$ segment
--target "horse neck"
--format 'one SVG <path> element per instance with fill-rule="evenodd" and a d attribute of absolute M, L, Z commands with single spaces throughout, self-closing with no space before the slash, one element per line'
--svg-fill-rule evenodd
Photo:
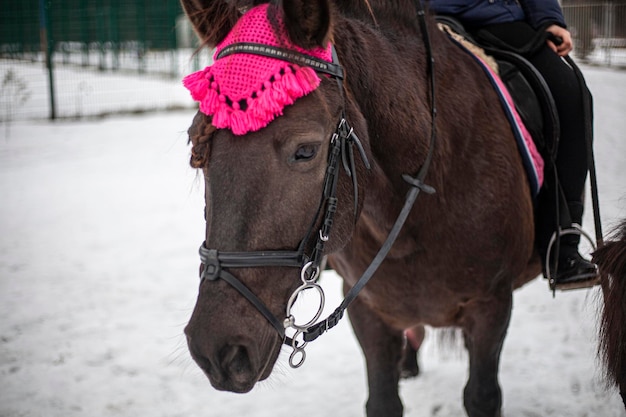
<path fill-rule="evenodd" d="M 426 160 L 432 129 L 431 108 L 426 48 L 416 16 L 413 22 L 395 16 L 394 20 L 378 20 L 378 26 L 359 19 L 349 18 L 336 22 L 337 31 L 334 38 L 340 60 L 345 69 L 348 94 L 366 121 L 369 144 L 375 171 L 368 184 L 364 209 L 384 230 L 390 227 L 409 187 L 403 179 L 403 174 L 416 175 Z M 432 18 L 427 18 L 435 64 L 435 86 L 437 97 L 437 140 L 425 182 L 436 189 L 436 198 L 421 198 L 419 214 L 414 211 L 406 223 L 432 225 L 435 220 L 441 221 L 440 213 L 445 210 L 447 214 L 445 221 L 452 225 L 456 218 L 465 218 L 468 207 L 497 206 L 504 201 L 521 201 L 530 197 L 526 194 L 525 176 L 512 131 L 497 96 L 479 65 L 441 32 Z M 506 187 L 494 187 L 495 182 L 510 185 Z M 499 172 L 496 182 L 492 172 Z"/>
<path fill-rule="evenodd" d="M 410 25 L 388 21 L 377 22 L 380 27 L 394 26 L 393 39 L 370 22 L 344 17 L 345 21 L 338 21 L 338 30 L 335 34 L 335 42 L 341 63 L 345 67 L 348 93 L 366 120 L 369 139 L 374 161 L 385 173 L 385 177 L 390 181 L 392 190 L 406 189 L 400 174 L 415 174 L 424 160 L 428 151 L 431 126 L 429 93 L 428 89 L 426 49 L 416 20 Z M 435 27 L 431 24 L 429 30 L 434 31 Z"/>

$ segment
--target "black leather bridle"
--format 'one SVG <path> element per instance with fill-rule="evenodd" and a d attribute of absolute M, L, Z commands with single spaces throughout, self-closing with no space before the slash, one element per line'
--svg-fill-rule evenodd
<path fill-rule="evenodd" d="M 302 281 L 306 284 L 311 284 L 318 278 L 324 253 L 325 244 L 328 240 L 337 206 L 337 182 L 341 164 L 353 182 L 355 222 L 358 208 L 358 187 L 354 151 L 355 146 L 367 169 L 371 168 L 360 140 L 348 123 L 343 109 L 341 118 L 331 139 L 321 197 L 316 214 L 298 248 L 293 251 L 264 251 L 226 252 L 207 248 L 203 242 L 199 250 L 202 265 L 201 281 L 223 279 L 244 296 L 268 321 L 277 331 L 286 344 L 293 345 L 298 344 L 291 338 L 286 336 L 285 329 L 293 320 L 280 320 L 273 315 L 261 300 L 228 270 L 237 268 L 274 267 L 287 267 L 300 268 Z M 339 63 L 333 46 L 333 64 L 295 51 L 265 45 L 249 43 L 237 43 L 224 48 L 216 58 L 216 60 L 234 53 L 247 53 L 261 55 L 284 60 L 295 64 L 309 66 L 317 72 L 327 75 L 337 80 L 340 93 L 343 95 L 343 70 Z M 311 246 L 313 231 L 321 216 L 319 231 L 315 235 L 315 242 Z M 312 247 L 311 253 L 306 253 L 307 247 Z"/>
<path fill-rule="evenodd" d="M 285 344 L 292 346 L 294 350 L 290 357 L 290 366 L 299 368 L 305 359 L 305 345 L 336 325 L 343 316 L 345 310 L 372 277 L 390 250 L 406 220 L 420 191 L 432 194 L 435 190 L 423 182 L 432 158 L 435 139 L 435 120 L 436 114 L 434 80 L 434 64 L 423 12 L 420 7 L 418 14 L 428 55 L 428 69 L 430 73 L 431 111 L 431 139 L 428 154 L 416 177 L 405 174 L 402 178 L 411 186 L 406 196 L 404 205 L 386 240 L 369 266 L 341 303 L 328 318 L 317 323 L 323 307 L 323 291 L 315 282 L 319 276 L 325 245 L 328 240 L 337 206 L 337 183 L 341 160 L 346 173 L 352 178 L 354 197 L 354 213 L 356 222 L 358 199 L 358 186 L 353 149 L 355 145 L 366 168 L 370 170 L 370 164 L 360 141 L 346 120 L 344 110 L 335 132 L 331 137 L 326 170 L 320 202 L 310 227 L 296 250 L 226 252 L 207 248 L 204 242 L 200 247 L 199 252 L 202 264 L 201 281 L 223 279 L 244 296 L 268 321 L 276 330 Z M 285 267 L 300 268 L 302 284 L 289 299 L 285 320 L 278 319 L 256 295 L 228 270 L 259 267 Z M 247 43 L 237 43 L 224 48 L 216 60 L 234 53 L 248 53 L 270 57 L 313 68 L 316 72 L 327 75 L 337 80 L 340 93 L 344 97 L 343 82 L 343 70 L 338 61 L 336 50 L 332 48 L 332 63 L 294 51 L 261 44 Z M 304 325 L 296 325 L 290 309 L 298 293 L 311 288 L 319 289 L 322 299 L 322 305 L 312 321 Z M 321 216 L 322 218 L 314 245 L 310 245 L 314 229 Z M 293 337 L 286 336 L 286 328 L 292 328 L 296 331 Z M 313 247 L 310 253 L 306 253 L 307 247 Z M 301 334 L 303 340 L 296 340 Z M 301 355 L 297 361 L 296 354 Z"/>

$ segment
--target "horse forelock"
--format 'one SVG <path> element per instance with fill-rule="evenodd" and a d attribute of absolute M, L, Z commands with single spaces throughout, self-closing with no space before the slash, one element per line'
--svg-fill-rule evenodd
<path fill-rule="evenodd" d="M 217 129 L 211 122 L 211 118 L 198 111 L 191 125 L 188 130 L 188 141 L 192 146 L 190 161 L 190 165 L 194 168 L 205 168 L 208 162 L 210 153 L 210 142 Z"/>

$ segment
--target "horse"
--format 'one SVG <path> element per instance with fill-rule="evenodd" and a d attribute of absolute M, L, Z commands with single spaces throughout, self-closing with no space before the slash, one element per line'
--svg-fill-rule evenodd
<path fill-rule="evenodd" d="M 218 47 L 216 64 L 237 53 L 260 56 L 281 67 L 280 73 L 265 81 L 247 98 L 229 96 L 209 70 L 185 81 L 201 105 L 189 130 L 192 167 L 202 169 L 205 181 L 205 241 L 200 248 L 201 280 L 197 301 L 185 330 L 189 352 L 215 389 L 243 393 L 270 376 L 284 342 L 293 348 L 289 363 L 296 368 L 305 360 L 305 345 L 334 326 L 346 309 L 366 361 L 369 394 L 366 404 L 367 416 L 402 416 L 403 406 L 398 391 L 406 328 L 420 334 L 424 326 L 460 328 L 469 359 L 469 377 L 463 391 L 463 404 L 469 417 L 501 415 L 502 395 L 497 377 L 500 355 L 511 314 L 513 291 L 541 274 L 541 263 L 534 246 L 534 207 L 530 188 L 508 119 L 482 68 L 437 28 L 435 20 L 411 1 L 311 0 L 256 1 L 182 0 L 183 8 L 204 46 Z M 297 321 L 291 309 L 303 291 L 318 291 L 323 305 L 323 291 L 317 282 L 324 259 L 343 279 L 346 298 L 331 317 L 317 323 L 320 311 L 305 325 Z M 224 42 L 241 33 L 256 33 L 242 21 L 262 7 L 279 45 Z M 607 323 L 607 356 L 624 356 L 624 347 L 614 348 L 611 337 L 623 337 L 624 316 L 619 316 L 616 323 Z M 271 115 L 255 106 L 288 77 L 290 97 L 282 90 L 271 96 Z M 224 63 L 226 70 L 249 76 L 254 67 Z M 623 301 L 624 292 L 612 291 L 610 310 Z M 626 279 L 612 278 L 613 287 L 622 288 Z M 609 374 L 624 381 L 622 369 Z M 306 67 L 313 69 L 316 75 L 299 73 Z"/>

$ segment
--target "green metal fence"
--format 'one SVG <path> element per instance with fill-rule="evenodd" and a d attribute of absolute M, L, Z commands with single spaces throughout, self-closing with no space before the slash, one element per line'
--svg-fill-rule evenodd
<path fill-rule="evenodd" d="M 194 105 L 180 84 L 180 77 L 210 63 L 209 51 L 193 56 L 197 42 L 178 0 L 0 0 L 0 123 L 18 119 L 39 119 L 59 117 L 80 117 L 119 112 L 132 112 Z M 566 19 L 575 39 L 575 54 L 578 59 L 597 64 L 626 67 L 626 0 L 616 0 L 603 3 L 579 0 L 569 0 L 563 6 Z"/>
<path fill-rule="evenodd" d="M 178 0 L 1 0 L 0 5 L 0 37 L 1 53 L 18 53 L 37 52 L 41 50 L 41 29 L 46 28 L 50 39 L 54 41 L 58 50 L 62 52 L 75 48 L 81 49 L 87 54 L 90 49 L 109 48 L 114 51 L 119 51 L 131 45 L 141 45 L 143 49 L 160 50 L 177 49 L 176 22 L 182 11 Z M 47 12 L 47 20 L 43 11 Z"/>
<path fill-rule="evenodd" d="M 183 39 L 189 46 L 189 25 L 181 26 L 181 22 L 185 22 L 179 0 L 35 0 L 0 0 L 0 58 L 27 59 L 38 59 L 41 52 L 45 53 L 48 46 L 55 60 L 62 63 L 115 70 L 121 69 L 145 72 L 148 66 L 146 61 L 150 52 L 177 51 Z M 163 74 L 177 75 L 176 59 L 173 55 L 164 66 L 158 69 L 151 65 L 151 72 L 157 71 Z"/>
<path fill-rule="evenodd" d="M 0 120 L 89 116 L 110 113 L 185 106 L 187 97 L 180 87 L 179 79 L 184 74 L 199 68 L 201 57 L 191 58 L 197 42 L 178 0 L 0 0 Z"/>

